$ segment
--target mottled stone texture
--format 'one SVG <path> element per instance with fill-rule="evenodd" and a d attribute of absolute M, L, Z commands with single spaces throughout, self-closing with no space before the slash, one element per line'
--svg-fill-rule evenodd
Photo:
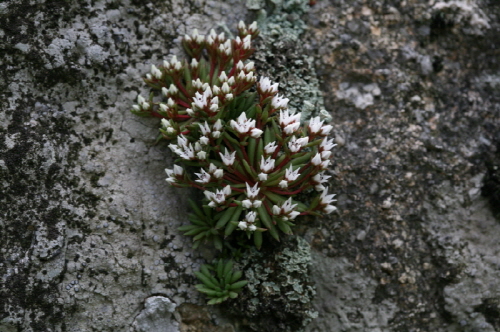
<path fill-rule="evenodd" d="M 500 149 L 500 4 L 497 0 L 471 1 L 374 1 L 318 0 L 312 8 L 304 0 L 228 1 L 188 0 L 136 1 L 13 0 L 0 3 L 0 228 L 0 331 L 252 331 L 266 326 L 269 331 L 300 330 L 303 320 L 319 315 L 304 329 L 308 331 L 500 331 L 500 225 L 498 220 Z M 138 93 L 147 93 L 140 79 L 151 66 L 174 54 L 182 57 L 178 38 L 195 27 L 205 34 L 209 29 L 232 30 L 239 19 L 249 22 L 256 18 L 264 30 L 254 59 L 260 69 L 278 82 L 293 108 L 310 113 L 325 109 L 332 118 L 337 143 L 330 187 L 338 194 L 338 215 L 301 221 L 296 234 L 311 244 L 292 238 L 263 252 L 287 254 L 266 257 L 264 269 L 256 264 L 246 270 L 246 278 L 260 275 L 242 297 L 219 307 L 204 307 L 204 298 L 195 292 L 192 272 L 214 254 L 208 247 L 200 253 L 192 252 L 188 240 L 175 229 L 186 221 L 186 197 L 194 194 L 166 186 L 163 168 L 172 166 L 172 157 L 164 143 L 155 144 L 158 121 L 133 117 L 128 111 Z M 267 310 L 261 317 L 245 307 Z M 258 254 L 248 258 L 247 262 L 258 262 Z M 303 290 L 305 303 L 296 300 Z M 303 267 L 303 275 L 293 267 Z"/>

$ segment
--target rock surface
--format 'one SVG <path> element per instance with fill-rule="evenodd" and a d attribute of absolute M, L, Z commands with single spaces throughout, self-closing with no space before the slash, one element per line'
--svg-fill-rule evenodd
<path fill-rule="evenodd" d="M 318 0 L 312 7 L 305 0 L 191 1 L 113 1 L 13 0 L 0 3 L 0 70 L 0 155 L 0 331 L 245 331 L 265 323 L 271 331 L 284 331 L 282 319 L 275 327 L 267 312 L 263 317 L 228 314 L 227 307 L 207 307 L 194 288 L 193 270 L 212 257 L 212 251 L 192 252 L 189 241 L 175 229 L 186 221 L 186 197 L 192 193 L 166 186 L 164 168 L 172 166 L 172 157 L 164 143 L 156 144 L 157 120 L 136 118 L 128 112 L 138 94 L 147 92 L 140 78 L 154 65 L 173 55 L 182 56 L 178 38 L 194 28 L 205 34 L 210 28 L 231 31 L 239 20 L 258 20 L 264 31 L 255 58 L 259 70 L 278 82 L 294 109 L 331 116 L 337 145 L 330 185 L 338 195 L 339 213 L 325 218 L 303 220 L 295 231 L 310 244 L 310 256 L 298 239 L 303 265 L 311 259 L 311 268 L 294 287 L 316 283 L 316 296 L 312 303 L 318 315 L 304 330 L 309 331 L 500 331 L 500 225 L 498 220 L 500 149 L 500 3 L 494 0 L 460 1 L 366 1 Z M 262 291 L 249 301 L 265 304 L 274 299 Z M 293 317 L 312 317 L 309 303 L 293 310 L 309 310 Z M 285 329 L 296 330 L 301 326 L 295 322 Z M 282 259 L 274 266 L 287 266 Z"/>

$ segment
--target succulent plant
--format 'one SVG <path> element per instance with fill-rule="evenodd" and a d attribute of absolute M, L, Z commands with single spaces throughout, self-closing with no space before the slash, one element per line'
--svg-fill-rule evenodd
<path fill-rule="evenodd" d="M 233 271 L 233 262 L 229 261 L 225 262 L 221 259 L 211 265 L 205 264 L 201 266 L 201 270 L 194 273 L 202 283 L 195 286 L 198 291 L 207 295 L 211 299 L 208 301 L 208 305 L 221 303 L 229 298 L 236 298 L 242 289 L 248 282 L 245 280 L 239 280 L 242 276 L 242 271 Z"/>
<path fill-rule="evenodd" d="M 175 56 L 156 68 L 154 64 L 144 80 L 151 88 L 152 92 L 147 99 L 139 95 L 131 112 L 141 116 L 152 116 L 161 118 L 161 136 L 174 142 L 168 146 L 178 158 L 172 169 L 166 169 L 168 183 L 177 187 L 193 187 L 202 190 L 205 196 L 202 208 L 190 201 L 194 213 L 189 215 L 190 225 L 181 226 L 180 230 L 193 237 L 195 249 L 202 242 L 212 243 L 218 250 L 223 250 L 225 239 L 235 232 L 243 232 L 259 249 L 262 245 L 265 231 L 278 242 L 282 233 L 291 235 L 295 219 L 300 215 L 319 215 L 337 210 L 331 203 L 335 201 L 324 185 L 330 177 L 325 174 L 330 162 L 333 140 L 327 138 L 333 127 L 317 117 L 312 118 L 302 127 L 300 113 L 294 114 L 287 109 L 288 99 L 278 94 L 278 83 L 274 83 L 267 77 L 260 77 L 257 82 L 254 63 L 246 61 L 254 51 L 250 43 L 259 33 L 255 22 L 248 27 L 240 21 L 237 38 L 230 39 L 212 30 L 208 36 L 201 36 L 196 30 L 181 41 L 189 59 L 179 61 Z M 304 194 L 305 200 L 298 200 L 297 195 Z"/>

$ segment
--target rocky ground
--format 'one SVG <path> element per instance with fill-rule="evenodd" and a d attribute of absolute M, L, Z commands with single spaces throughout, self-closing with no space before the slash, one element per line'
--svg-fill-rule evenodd
<path fill-rule="evenodd" d="M 318 0 L 312 7 L 306 0 L 185 1 L 114 1 L 14 0 L 0 3 L 0 93 L 0 331 L 315 331 L 500 331 L 500 207 L 500 4 L 497 0 L 471 1 L 371 1 Z M 173 159 L 165 143 L 155 144 L 158 121 L 134 117 L 128 110 L 138 94 L 147 92 L 141 78 L 151 66 L 173 55 L 182 56 L 178 38 L 196 27 L 203 34 L 210 30 L 233 31 L 239 19 L 249 23 L 256 18 L 263 32 L 254 57 L 259 71 L 280 82 L 280 88 L 291 100 L 291 107 L 307 114 L 318 112 L 331 116 L 337 143 L 330 186 L 338 195 L 338 213 L 324 218 L 301 220 L 296 236 L 248 255 L 241 263 L 250 284 L 240 297 L 227 305 L 208 307 L 194 288 L 193 271 L 214 255 L 210 249 L 192 252 L 189 240 L 175 229 L 186 222 L 187 198 L 194 193 L 166 186 L 164 168 L 172 166 Z"/>

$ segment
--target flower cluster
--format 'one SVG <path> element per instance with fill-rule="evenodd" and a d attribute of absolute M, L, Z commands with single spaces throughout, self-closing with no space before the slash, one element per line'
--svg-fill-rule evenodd
<path fill-rule="evenodd" d="M 194 236 L 195 245 L 204 240 L 212 240 L 218 249 L 222 248 L 221 240 L 236 231 L 243 232 L 260 248 L 263 240 L 263 232 L 268 232 L 275 240 L 280 240 L 280 232 L 291 234 L 294 221 L 299 215 L 329 213 L 336 209 L 332 204 L 335 200 L 325 185 L 330 177 L 325 174 L 330 162 L 333 140 L 327 138 L 333 127 L 326 124 L 318 117 L 310 119 L 305 126 L 301 126 L 301 115 L 287 110 L 288 99 L 278 94 L 278 84 L 265 77 L 256 77 L 254 63 L 247 61 L 253 52 L 252 41 L 258 34 L 256 23 L 248 26 L 241 22 L 238 27 L 239 36 L 230 40 L 223 33 L 217 34 L 213 30 L 206 36 L 200 35 L 196 30 L 190 35 L 186 35 L 182 42 L 189 59 L 180 61 L 175 57 L 159 66 L 152 66 L 150 74 L 146 75 L 145 81 L 153 90 L 148 98 L 139 96 L 131 111 L 137 115 L 161 118 L 161 132 L 163 137 L 172 141 L 169 147 L 178 158 L 173 169 L 167 169 L 167 182 L 176 187 L 194 187 L 203 191 L 205 198 L 203 210 L 199 209 L 190 219 L 193 225 L 180 227 L 187 235 Z M 305 192 L 304 201 L 297 200 L 297 195 Z"/>

